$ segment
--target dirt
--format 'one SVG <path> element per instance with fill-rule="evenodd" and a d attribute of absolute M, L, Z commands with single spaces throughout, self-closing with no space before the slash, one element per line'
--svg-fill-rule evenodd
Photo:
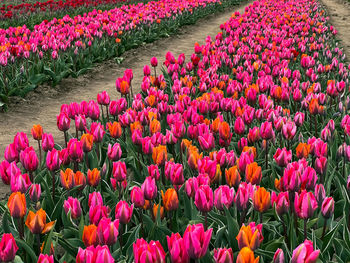
<path fill-rule="evenodd" d="M 7 145 L 11 143 L 16 133 L 22 131 L 27 133 L 31 145 L 37 145 L 31 137 L 30 132 L 33 124 L 42 124 L 45 133 L 52 133 L 56 143 L 63 144 L 63 133 L 58 130 L 56 124 L 56 117 L 62 104 L 87 100 L 96 99 L 97 93 L 106 90 L 110 95 L 112 100 L 119 96 L 115 88 L 115 81 L 117 77 L 121 77 L 125 69 L 129 68 L 133 69 L 134 77 L 132 84 L 135 89 L 139 88 L 143 77 L 143 66 L 150 63 L 151 57 L 156 56 L 159 61 L 163 61 L 167 51 L 173 52 L 175 56 L 184 53 L 188 61 L 194 50 L 194 43 L 203 43 L 206 37 L 210 34 L 213 38 L 220 30 L 218 26 L 228 20 L 233 12 L 237 10 L 243 13 L 245 7 L 253 1 L 243 3 L 239 6 L 230 8 L 219 14 L 212 15 L 200 20 L 194 25 L 182 27 L 177 35 L 148 44 L 122 54 L 125 59 L 120 65 L 113 60 L 99 64 L 92 70 L 86 74 L 75 79 L 69 78 L 64 80 L 54 88 L 46 86 L 39 87 L 24 99 L 17 98 L 6 113 L 0 113 L 0 160 L 3 160 L 3 153 Z M 9 188 L 0 182 L 0 200 L 4 198 L 9 192 Z"/>

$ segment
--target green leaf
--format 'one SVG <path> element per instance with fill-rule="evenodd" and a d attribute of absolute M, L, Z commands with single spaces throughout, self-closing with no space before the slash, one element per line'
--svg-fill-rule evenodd
<path fill-rule="evenodd" d="M 38 259 L 33 249 L 24 241 L 21 239 L 17 238 L 15 239 L 17 246 L 18 244 L 18 247 L 26 251 L 26 253 L 30 256 L 31 260 L 32 263 L 36 263 Z"/>

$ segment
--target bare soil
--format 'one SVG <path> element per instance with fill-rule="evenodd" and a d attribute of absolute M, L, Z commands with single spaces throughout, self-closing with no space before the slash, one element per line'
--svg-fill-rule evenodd
<path fill-rule="evenodd" d="M 57 129 L 56 120 L 61 105 L 86 100 L 96 99 L 97 93 L 106 90 L 113 100 L 119 96 L 115 88 L 115 81 L 117 77 L 121 77 L 127 68 L 133 69 L 134 77 L 132 84 L 136 92 L 140 90 L 140 86 L 143 75 L 143 66 L 150 63 L 151 57 L 157 57 L 159 61 L 163 61 L 167 51 L 173 52 L 175 56 L 184 53 L 188 61 L 191 55 L 194 51 L 194 45 L 196 42 L 203 43 L 206 37 L 210 34 L 213 38 L 220 31 L 219 26 L 230 18 L 231 14 L 235 11 L 244 12 L 244 8 L 252 1 L 249 1 L 239 6 L 229 8 L 221 13 L 209 16 L 198 21 L 195 25 L 185 26 L 180 29 L 178 34 L 149 44 L 146 44 L 136 49 L 128 51 L 123 54 L 125 60 L 119 65 L 113 60 L 96 65 L 91 71 L 84 75 L 77 78 L 67 78 L 55 87 L 44 85 L 27 95 L 26 99 L 18 98 L 14 99 L 7 113 L 0 113 L 0 160 L 3 160 L 3 153 L 7 145 L 11 143 L 16 133 L 22 131 L 27 133 L 31 145 L 37 145 L 31 137 L 30 132 L 33 124 L 42 124 L 45 133 L 52 133 L 56 143 L 63 143 L 63 133 Z M 9 192 L 9 188 L 0 182 L 0 200 L 6 197 Z"/>

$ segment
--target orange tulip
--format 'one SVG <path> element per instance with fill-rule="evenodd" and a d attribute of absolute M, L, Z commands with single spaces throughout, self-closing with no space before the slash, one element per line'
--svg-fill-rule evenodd
<path fill-rule="evenodd" d="M 154 119 L 150 122 L 149 129 L 151 134 L 153 134 L 161 131 L 161 126 L 159 121 L 155 119 Z"/>
<path fill-rule="evenodd" d="M 94 246 L 98 245 L 97 228 L 97 226 L 93 224 L 92 225 L 86 226 L 84 226 L 83 234 L 82 239 L 86 247 L 93 245 Z"/>
<path fill-rule="evenodd" d="M 82 135 L 80 141 L 82 143 L 82 147 L 84 152 L 90 152 L 92 150 L 93 144 L 93 135 L 88 133 L 86 133 Z"/>
<path fill-rule="evenodd" d="M 246 181 L 251 183 L 253 185 L 259 184 L 261 182 L 262 176 L 261 167 L 255 162 L 248 164 L 245 171 Z"/>
<path fill-rule="evenodd" d="M 154 220 L 155 218 L 156 220 L 158 213 L 158 209 L 160 213 L 160 219 L 163 219 L 164 217 L 164 207 L 162 206 L 154 204 L 153 207 L 152 212 Z M 160 208 L 158 207 L 160 206 Z"/>
<path fill-rule="evenodd" d="M 11 194 L 8 200 L 7 206 L 8 206 L 10 213 L 13 218 L 22 218 L 25 216 L 26 212 L 26 202 L 25 195 L 19 192 L 15 192 Z"/>
<path fill-rule="evenodd" d="M 97 168 L 95 168 L 92 170 L 89 169 L 87 173 L 87 180 L 89 185 L 95 187 L 98 185 L 101 179 L 100 172 Z"/>
<path fill-rule="evenodd" d="M 319 106 L 318 99 L 315 98 L 311 100 L 309 104 L 309 109 L 310 113 L 314 115 L 318 113 Z"/>
<path fill-rule="evenodd" d="M 130 124 L 130 130 L 132 134 L 135 130 L 141 130 L 139 131 L 143 132 L 143 128 L 140 122 L 139 121 L 135 121 L 135 122 Z"/>
<path fill-rule="evenodd" d="M 46 213 L 42 208 L 35 213 L 31 211 L 29 211 L 25 224 L 33 234 L 44 234 L 50 231 L 53 227 L 55 223 L 55 221 L 50 222 L 46 224 Z"/>
<path fill-rule="evenodd" d="M 181 149 L 183 153 L 186 152 L 189 147 L 190 146 L 192 145 L 192 141 L 191 141 L 187 139 L 183 139 L 181 143 Z"/>
<path fill-rule="evenodd" d="M 251 147 L 247 146 L 244 146 L 242 150 L 242 152 L 248 152 L 253 154 L 255 159 L 256 156 L 257 154 L 256 148 L 252 146 Z"/>
<path fill-rule="evenodd" d="M 245 247 L 241 249 L 237 257 L 236 263 L 258 263 L 259 261 L 259 256 L 256 258 L 255 259 L 254 253 L 249 247 Z"/>
<path fill-rule="evenodd" d="M 145 203 L 143 207 L 141 207 L 145 210 L 148 210 L 150 208 L 150 204 L 149 200 L 145 200 Z"/>
<path fill-rule="evenodd" d="M 111 125 L 111 122 L 108 126 L 108 129 L 110 133 L 111 137 L 115 138 L 115 139 L 119 138 L 122 134 L 122 130 L 121 125 L 119 122 L 113 122 Z"/>
<path fill-rule="evenodd" d="M 167 150 L 166 146 L 162 145 L 160 145 L 158 146 L 153 148 L 152 158 L 153 158 L 154 163 L 158 165 L 159 166 L 164 165 L 166 160 L 167 160 Z"/>
<path fill-rule="evenodd" d="M 121 94 L 126 95 L 130 92 L 130 86 L 128 82 L 124 80 L 120 82 L 120 90 Z"/>
<path fill-rule="evenodd" d="M 241 180 L 241 177 L 237 166 L 233 166 L 228 169 L 225 169 L 225 171 L 226 183 L 231 187 L 236 186 L 234 187 L 238 187 L 238 186 Z"/>
<path fill-rule="evenodd" d="M 217 164 L 215 175 L 214 177 L 210 178 L 211 182 L 212 183 L 216 183 L 220 181 L 222 174 L 220 164 Z"/>
<path fill-rule="evenodd" d="M 296 155 L 298 159 L 307 158 L 310 152 L 310 145 L 309 145 L 306 143 L 299 143 L 299 144 L 296 149 Z"/>
<path fill-rule="evenodd" d="M 216 118 L 213 122 L 212 120 L 212 127 L 211 125 L 213 132 L 217 133 L 219 130 L 221 122 L 220 118 Z"/>
<path fill-rule="evenodd" d="M 263 239 L 259 232 L 259 230 L 257 227 L 253 233 L 253 228 L 252 230 L 250 223 L 248 226 L 242 225 L 242 226 L 236 238 L 238 243 L 239 248 L 241 249 L 245 247 L 247 247 L 251 249 L 252 250 L 254 250 L 258 248 Z"/>
<path fill-rule="evenodd" d="M 39 125 L 33 125 L 33 128 L 31 130 L 32 135 L 34 139 L 39 141 L 40 140 L 42 139 L 43 130 L 42 126 L 38 124 Z"/>
<path fill-rule="evenodd" d="M 229 140 L 231 136 L 231 134 L 230 127 L 228 123 L 224 121 L 223 123 L 222 121 L 219 127 L 219 134 L 221 138 L 221 139 L 225 140 Z"/>
<path fill-rule="evenodd" d="M 260 213 L 264 212 L 269 209 L 270 205 L 271 205 L 270 200 L 270 192 L 266 191 L 267 190 L 263 187 L 260 187 L 259 189 L 255 191 L 253 197 L 253 201 L 254 209 L 260 212 Z"/>
<path fill-rule="evenodd" d="M 64 173 L 61 169 L 60 174 L 60 179 L 62 187 L 63 187 L 68 190 L 72 188 L 74 185 L 74 171 L 69 168 L 67 168 Z"/>
<path fill-rule="evenodd" d="M 163 204 L 166 211 L 172 211 L 177 210 L 178 206 L 179 206 L 179 202 L 177 192 L 172 187 L 165 192 L 165 195 L 162 190 L 161 192 L 162 194 Z"/>
<path fill-rule="evenodd" d="M 78 171 L 77 171 L 74 176 L 74 185 L 77 186 L 81 185 L 81 188 L 79 189 L 83 189 L 86 185 L 86 178 L 84 174 L 82 172 Z"/>

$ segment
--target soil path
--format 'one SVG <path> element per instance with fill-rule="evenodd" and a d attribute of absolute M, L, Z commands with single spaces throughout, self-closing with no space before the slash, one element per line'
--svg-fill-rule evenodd
<path fill-rule="evenodd" d="M 337 38 L 341 41 L 340 46 L 344 48 L 344 52 L 347 58 L 346 60 L 350 62 L 350 29 L 349 31 L 350 25 L 350 2 L 346 0 L 318 0 L 324 7 L 327 12 L 327 15 L 330 16 L 330 24 L 333 25 L 338 32 Z"/>
<path fill-rule="evenodd" d="M 106 89 L 113 99 L 118 95 L 115 89 L 115 81 L 117 77 L 121 77 L 126 68 L 132 68 L 134 74 L 133 85 L 134 89 L 140 87 L 143 75 L 143 66 L 150 63 L 150 58 L 156 56 L 162 62 L 167 51 L 173 52 L 176 57 L 180 54 L 185 53 L 187 62 L 193 51 L 195 42 L 203 43 L 206 37 L 210 34 L 213 38 L 220 30 L 218 26 L 228 20 L 234 11 L 244 12 L 244 9 L 251 1 L 240 4 L 240 6 L 228 8 L 224 12 L 207 17 L 200 20 L 194 25 L 182 27 L 177 35 L 148 44 L 122 54 L 125 59 L 122 63 L 118 65 L 114 61 L 110 61 L 100 64 L 87 74 L 76 79 L 70 78 L 63 80 L 59 85 L 54 88 L 46 87 L 40 87 L 27 96 L 26 100 L 19 101 L 17 105 L 12 105 L 7 113 L 0 113 L 0 160 L 3 160 L 3 153 L 6 146 L 12 142 L 14 135 L 18 132 L 22 131 L 28 134 L 30 145 L 36 145 L 32 139 L 30 133 L 33 124 L 41 124 L 45 132 L 53 134 L 56 143 L 63 143 L 63 136 L 62 132 L 58 131 L 56 124 L 56 116 L 59 112 L 60 106 L 65 103 L 78 102 L 85 100 L 96 99 L 96 94 Z M 8 193 L 9 188 L 0 182 L 0 201 Z"/>

